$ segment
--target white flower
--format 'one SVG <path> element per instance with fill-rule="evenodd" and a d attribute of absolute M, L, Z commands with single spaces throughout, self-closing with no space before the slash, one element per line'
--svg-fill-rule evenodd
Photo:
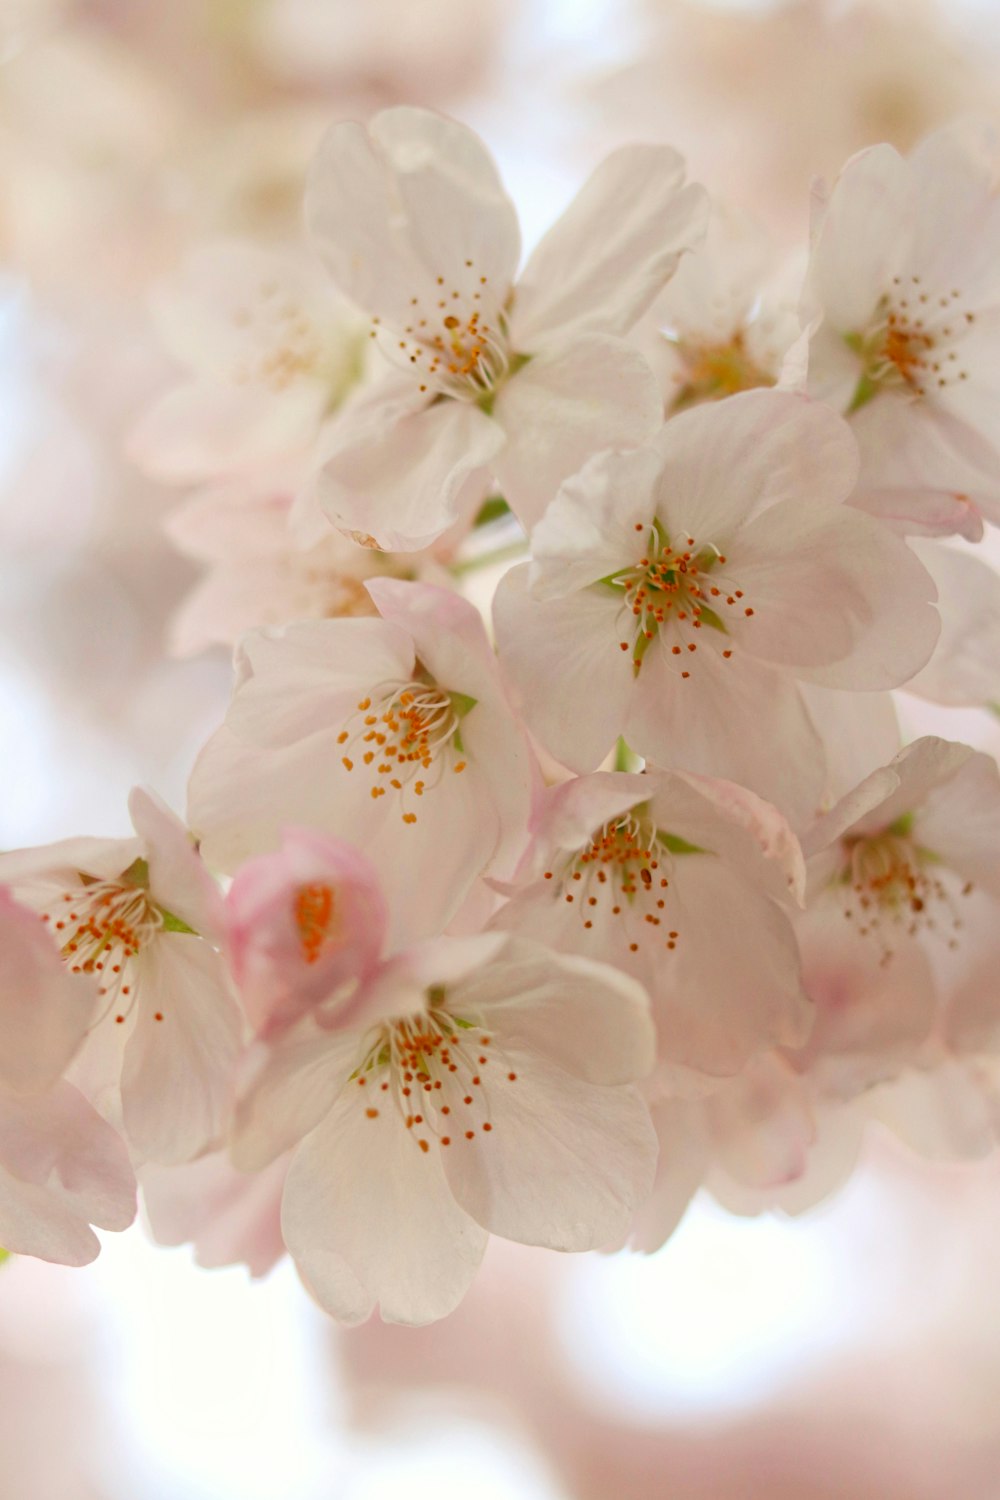
<path fill-rule="evenodd" d="M 822 317 L 810 348 L 809 390 L 855 418 L 865 458 L 859 503 L 914 531 L 960 531 L 975 539 L 984 518 L 1000 521 L 1000 451 L 995 432 L 995 412 L 1000 393 L 1000 202 L 997 147 L 987 133 L 954 126 L 929 138 L 905 160 L 885 144 L 862 152 L 848 162 L 820 215 L 809 270 L 809 309 Z"/>
<path fill-rule="evenodd" d="M 655 772 L 642 775 L 598 774 L 573 779 L 548 793 L 538 815 L 535 846 L 494 925 L 538 939 L 557 949 L 612 963 L 641 981 L 652 998 L 662 1061 L 713 1074 L 736 1073 L 754 1052 L 778 1043 L 802 1043 L 812 1017 L 800 984 L 798 952 L 791 924 L 776 902 L 801 888 L 805 876 L 797 843 L 778 811 L 739 787 L 681 773 Z"/>
<path fill-rule="evenodd" d="M 349 123 L 334 126 L 318 154 L 306 202 L 314 239 L 341 291 L 372 316 L 380 347 L 398 368 L 338 423 L 339 439 L 322 473 L 321 492 L 330 517 L 341 529 L 371 533 L 384 548 L 411 549 L 426 545 L 481 496 L 490 473 L 524 525 L 534 524 L 561 481 L 600 448 L 633 445 L 656 426 L 659 405 L 655 379 L 640 355 L 623 340 L 702 231 L 706 205 L 701 189 L 683 186 L 683 163 L 669 147 L 630 147 L 609 156 L 534 252 L 515 285 L 521 238 L 515 212 L 487 150 L 471 130 L 429 112 L 401 107 L 378 114 L 368 129 Z"/>
<path fill-rule="evenodd" d="M 311 1014 L 273 1046 L 241 1107 L 233 1151 L 237 1167 L 256 1170 L 296 1145 L 283 1195 L 282 1226 L 286 1244 L 313 1295 L 339 1320 L 357 1324 L 378 1305 L 386 1321 L 425 1323 L 450 1312 L 467 1290 L 491 1233 L 564 1251 L 596 1248 L 622 1236 L 651 1184 L 656 1144 L 646 1107 L 633 1083 L 653 1065 L 654 1039 L 646 998 L 637 983 L 602 965 L 550 953 L 533 944 L 494 934 L 430 944 L 389 965 L 375 986 L 368 1023 L 350 1030 L 324 1030 L 320 1016 Z"/>
<path fill-rule="evenodd" d="M 856 450 L 847 425 L 826 407 L 782 392 L 754 391 L 693 408 L 671 419 L 654 442 L 632 453 L 598 455 L 563 489 L 532 536 L 534 560 L 507 573 L 497 592 L 494 608 L 500 659 L 519 689 L 529 727 L 560 761 L 579 772 L 597 768 L 621 734 L 635 752 L 655 762 L 733 779 L 773 801 L 796 822 L 814 813 L 824 780 L 821 746 L 797 683 L 873 692 L 903 683 L 927 661 L 939 630 L 932 580 L 900 538 L 844 503 L 856 478 Z"/>
<path fill-rule="evenodd" d="M 960 946 L 965 906 L 972 894 L 993 904 L 1000 900 L 1000 869 L 996 857 L 1000 831 L 1000 773 L 993 758 L 958 743 L 927 736 L 910 745 L 841 799 L 803 838 L 813 899 L 823 892 L 839 904 L 845 924 L 864 940 L 882 964 L 891 964 L 897 950 L 916 940 L 954 950 Z"/>
<path fill-rule="evenodd" d="M 511 711 L 479 613 L 457 595 L 426 585 L 381 578 L 368 584 L 381 618 L 297 623 L 280 632 L 251 633 L 240 645 L 237 688 L 224 725 L 205 746 L 192 774 L 189 797 L 190 818 L 209 864 L 230 873 L 248 856 L 276 848 L 282 828 L 294 824 L 325 830 L 355 844 L 376 866 L 388 896 L 393 946 L 440 933 L 482 873 L 509 876 L 525 843 L 537 769 L 523 731 Z"/>
<path fill-rule="evenodd" d="M 700 401 L 716 399 L 754 388 L 790 383 L 783 376 L 786 357 L 802 331 L 798 314 L 802 269 L 785 265 L 759 224 L 729 203 L 713 202 L 705 242 L 687 255 L 642 322 L 642 347 L 659 375 L 668 412 L 675 412 Z"/>
<path fill-rule="evenodd" d="M 68 970 L 96 980 L 99 1000 L 87 1041 L 73 1067 L 72 1078 L 103 1112 L 118 1121 L 136 1159 L 168 1163 L 189 1160 L 216 1142 L 225 1130 L 235 1062 L 241 1046 L 242 1023 L 225 981 L 221 958 L 209 941 L 221 933 L 221 899 L 178 820 L 148 794 L 136 788 L 129 801 L 137 838 L 120 840 L 85 838 L 0 855 L 0 878 L 40 916 Z"/>
<path fill-rule="evenodd" d="M 366 579 L 385 574 L 411 576 L 416 567 L 425 568 L 424 559 L 408 554 L 403 558 L 355 544 L 331 528 L 322 514 L 315 514 L 304 465 L 276 470 L 265 469 L 216 482 L 200 490 L 170 512 L 165 526 L 170 537 L 182 552 L 207 565 L 206 571 L 180 605 L 171 626 L 171 644 L 179 655 L 197 652 L 214 643 L 233 644 L 247 629 L 305 619 L 373 614 L 375 608 L 364 586 Z"/>
<path fill-rule="evenodd" d="M 223 476 L 281 458 L 307 457 L 315 450 L 323 424 L 361 375 L 365 350 L 362 324 L 333 292 L 320 269 L 302 252 L 266 249 L 249 242 L 222 241 L 193 252 L 172 279 L 158 286 L 151 302 L 157 328 L 167 349 L 190 374 L 190 379 L 165 393 L 142 417 L 129 439 L 132 458 L 152 477 L 170 482 L 187 483 Z"/>
<path fill-rule="evenodd" d="M 6 890 L 0 888 L 0 1015 L 4 1043 L 0 1053 L 0 1245 L 6 1250 L 79 1266 L 94 1259 L 100 1248 L 90 1224 L 113 1230 L 126 1229 L 135 1214 L 135 1183 L 124 1144 L 63 1075 L 86 1038 L 97 1004 L 96 988 L 87 978 L 67 972 L 34 913 L 11 899 Z"/>

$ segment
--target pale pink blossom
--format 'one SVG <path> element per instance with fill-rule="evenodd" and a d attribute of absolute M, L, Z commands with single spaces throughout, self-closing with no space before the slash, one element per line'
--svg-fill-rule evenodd
<path fill-rule="evenodd" d="M 787 264 L 758 222 L 728 202 L 713 202 L 705 242 L 684 257 L 675 273 L 634 334 L 660 379 L 667 413 L 675 412 L 701 401 L 718 399 L 749 389 L 792 383 L 795 365 L 785 371 L 786 359 L 802 333 L 798 309 L 803 267 Z"/>
<path fill-rule="evenodd" d="M 434 566 L 412 554 L 390 554 L 355 544 L 333 529 L 320 514 L 318 530 L 312 518 L 313 503 L 302 464 L 275 472 L 257 472 L 223 480 L 199 490 L 170 513 L 165 526 L 170 537 L 180 550 L 208 567 L 179 607 L 171 626 L 172 649 L 185 656 L 215 643 L 233 644 L 247 629 L 299 620 L 375 613 L 365 582 L 370 577 L 434 575 Z"/>
<path fill-rule="evenodd" d="M 157 287 L 151 306 L 160 337 L 190 378 L 161 397 L 140 420 L 130 439 L 131 456 L 153 478 L 178 483 L 195 482 L 244 470 L 264 462 L 312 453 L 319 441 L 322 425 L 360 377 L 365 350 L 363 325 L 336 296 L 319 267 L 302 252 L 276 250 L 241 241 L 225 241 L 193 251 L 174 277 Z"/>
<path fill-rule="evenodd" d="M 656 1144 L 645 1104 L 633 1083 L 653 1066 L 654 1038 L 645 995 L 635 982 L 604 965 L 557 955 L 525 941 L 489 933 L 479 937 L 436 941 L 387 965 L 370 990 L 368 1016 L 352 1029 L 328 1028 L 315 1010 L 274 1042 L 241 1105 L 234 1145 L 235 1163 L 245 1170 L 259 1169 L 294 1147 L 282 1204 L 282 1235 L 308 1287 L 328 1312 L 347 1324 L 364 1321 L 378 1304 L 386 1321 L 424 1324 L 453 1310 L 475 1274 L 490 1234 L 562 1250 L 588 1250 L 621 1237 L 651 1183 Z"/>
<path fill-rule="evenodd" d="M 190 817 L 210 866 L 232 872 L 245 858 L 277 847 L 282 827 L 297 824 L 325 830 L 354 844 L 376 866 L 389 904 L 392 947 L 440 932 L 480 875 L 509 876 L 526 841 L 536 770 L 528 743 L 509 705 L 480 616 L 472 606 L 453 594 L 430 586 L 382 578 L 367 585 L 381 617 L 297 624 L 279 632 L 250 633 L 239 646 L 237 689 L 224 724 L 201 752 L 190 783 Z"/>
<path fill-rule="evenodd" d="M 128 1226 L 135 1214 L 135 1181 L 122 1140 L 63 1075 L 84 1043 L 97 1005 L 96 987 L 90 979 L 66 971 L 35 914 L 0 888 L 0 1022 L 4 1034 L 0 1055 L 0 1244 L 4 1249 L 72 1265 L 84 1265 L 95 1258 L 100 1247 L 90 1225 L 120 1231 Z"/>
<path fill-rule="evenodd" d="M 378 114 L 367 129 L 348 123 L 335 126 L 320 149 L 307 195 L 307 213 L 315 242 L 341 291 L 374 318 L 373 334 L 396 369 L 370 392 L 361 410 L 345 413 L 321 477 L 321 494 L 329 515 L 341 530 L 370 533 L 384 548 L 410 549 L 427 545 L 482 496 L 490 475 L 526 527 L 534 523 L 562 481 L 600 448 L 633 445 L 656 428 L 659 404 L 653 372 L 624 339 L 702 231 L 706 205 L 701 189 L 684 185 L 682 160 L 668 147 L 626 147 L 606 159 L 534 252 L 515 282 L 521 238 L 516 214 L 486 148 L 468 128 L 422 110 L 397 108 Z"/>
<path fill-rule="evenodd" d="M 39 915 L 68 971 L 95 980 L 99 999 L 86 1044 L 74 1064 L 72 1077 L 101 1111 L 119 1123 L 136 1160 L 179 1162 L 195 1157 L 219 1139 L 225 1129 L 236 1060 L 241 1046 L 241 1020 L 227 987 L 221 957 L 212 944 L 222 932 L 221 898 L 180 823 L 152 796 L 136 788 L 129 800 L 136 837 L 116 840 L 85 838 L 0 855 L 0 875 L 20 900 Z"/>
<path fill-rule="evenodd" d="M 258 1035 L 266 1036 L 296 1021 L 305 1011 L 322 1002 L 328 1007 L 336 1000 L 348 1008 L 382 956 L 388 918 L 375 871 L 362 853 L 348 843 L 309 829 L 284 828 L 280 850 L 251 859 L 237 871 L 226 897 L 226 950 L 242 1004 Z"/>
<path fill-rule="evenodd" d="M 500 659 L 516 685 L 529 726 L 556 758 L 577 772 L 595 769 L 622 735 L 633 751 L 654 762 L 736 780 L 769 799 L 798 823 L 816 811 L 824 782 L 823 752 L 799 683 L 870 692 L 902 684 L 927 662 L 939 631 L 932 579 L 900 538 L 844 502 L 858 472 L 855 446 L 847 425 L 826 407 L 791 394 L 754 390 L 683 412 L 669 421 L 655 441 L 631 453 L 598 455 L 563 488 L 532 535 L 533 561 L 508 572 L 497 591 L 494 610 Z"/>
<path fill-rule="evenodd" d="M 801 892 L 805 874 L 798 844 L 780 813 L 753 795 L 733 785 L 671 771 L 640 775 L 602 773 L 576 778 L 548 792 L 539 812 L 535 843 L 493 925 L 535 938 L 557 950 L 611 963 L 640 981 L 652 998 L 661 1058 L 669 1077 L 676 1065 L 710 1074 L 734 1074 L 756 1052 L 779 1043 L 803 1043 L 812 1017 L 800 983 L 798 952 L 792 926 L 779 903 Z"/>
<path fill-rule="evenodd" d="M 874 772 L 803 835 L 812 900 L 837 904 L 846 935 L 853 930 L 880 962 L 890 966 L 898 952 L 915 942 L 946 951 L 961 947 L 963 908 L 975 891 L 992 903 L 1000 902 L 1000 867 L 995 856 L 1000 833 L 1000 772 L 993 758 L 956 742 L 926 736 L 903 749 L 889 765 Z"/>
<path fill-rule="evenodd" d="M 280 1225 L 281 1198 L 289 1160 L 281 1156 L 260 1172 L 242 1173 L 234 1169 L 226 1153 L 219 1151 L 178 1166 L 145 1165 L 139 1174 L 143 1206 L 153 1236 L 161 1245 L 193 1244 L 197 1264 L 210 1269 L 243 1263 L 254 1277 L 264 1276 L 286 1253 Z"/>
<path fill-rule="evenodd" d="M 996 443 L 994 414 L 1000 386 L 1000 349 L 997 326 L 1000 310 L 1000 201 L 997 147 L 988 131 L 953 126 L 927 139 L 905 160 L 887 144 L 866 149 L 848 162 L 825 204 L 820 204 L 809 271 L 807 313 L 819 320 L 810 347 L 809 390 L 854 418 L 865 462 L 857 502 L 903 528 L 924 533 L 959 531 L 975 540 L 984 520 L 1000 520 L 1000 449 Z"/>
<path fill-rule="evenodd" d="M 929 663 L 906 684 L 906 690 L 937 703 L 953 707 L 977 707 L 1000 703 L 1000 576 L 987 557 L 958 542 L 950 543 L 916 538 L 910 545 L 936 583 L 942 632 Z"/>

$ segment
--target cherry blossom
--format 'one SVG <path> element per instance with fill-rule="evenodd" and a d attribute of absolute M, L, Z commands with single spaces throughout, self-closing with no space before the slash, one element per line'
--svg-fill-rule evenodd
<path fill-rule="evenodd" d="M 848 162 L 820 214 L 811 257 L 808 304 L 821 318 L 810 348 L 809 390 L 856 418 L 862 452 L 874 460 L 863 469 L 858 503 L 916 532 L 960 531 L 975 540 L 984 519 L 1000 520 L 1000 456 L 993 430 L 997 393 L 995 328 L 1000 310 L 1000 201 L 995 144 L 987 132 L 951 126 L 926 139 L 906 160 L 886 144 L 863 151 Z"/>
<path fill-rule="evenodd" d="M 314 516 L 313 494 L 308 485 L 307 465 L 297 464 L 221 480 L 197 491 L 169 514 L 165 529 L 179 550 L 208 567 L 181 605 L 172 623 L 172 647 L 180 654 L 195 653 L 214 643 L 233 644 L 246 629 L 298 620 L 375 613 L 365 580 L 385 574 L 392 576 L 436 576 L 433 567 L 412 554 L 398 555 L 358 546 L 331 528 L 322 515 Z"/>
<path fill-rule="evenodd" d="M 0 1243 L 4 1249 L 70 1265 L 83 1265 L 96 1258 L 100 1244 L 89 1225 L 123 1231 L 135 1214 L 135 1181 L 122 1140 L 63 1076 L 85 1039 L 97 1004 L 96 986 L 86 976 L 71 974 L 61 962 L 35 915 L 0 887 L 0 999 L 4 1040 L 0 1061 Z"/>
<path fill-rule="evenodd" d="M 960 947 L 964 905 L 974 893 L 994 904 L 1000 899 L 1000 875 L 994 855 L 1000 829 L 1000 773 L 994 759 L 965 745 L 927 736 L 904 748 L 887 767 L 880 768 L 844 797 L 802 837 L 813 895 L 838 904 L 845 932 L 853 930 L 884 966 L 894 962 L 897 952 L 916 940 L 939 950 Z"/>
<path fill-rule="evenodd" d="M 154 797 L 136 788 L 129 801 L 136 837 L 129 839 L 82 838 L 0 855 L 0 878 L 40 917 L 68 971 L 94 980 L 99 1001 L 89 1025 L 87 1041 L 73 1067 L 72 1078 L 103 1113 L 119 1123 L 136 1160 L 185 1161 L 207 1149 L 224 1133 L 232 1085 L 231 1072 L 241 1045 L 241 1020 L 226 984 L 221 957 L 212 945 L 222 932 L 221 898 L 180 824 Z"/>
<path fill-rule="evenodd" d="M 796 823 L 816 810 L 824 776 L 820 742 L 797 683 L 873 692 L 900 684 L 926 663 L 939 631 L 931 579 L 903 542 L 843 501 L 851 492 L 858 463 L 848 426 L 827 408 L 790 394 L 754 390 L 681 413 L 669 421 L 655 441 L 631 453 L 598 455 L 563 488 L 532 536 L 533 561 L 512 570 L 498 588 L 494 610 L 500 656 L 517 687 L 530 728 L 559 760 L 576 771 L 594 770 L 623 735 L 632 749 L 654 762 L 733 779 L 776 802 Z"/>
<path fill-rule="evenodd" d="M 283 1237 L 309 1289 L 331 1314 L 347 1324 L 365 1320 L 377 1305 L 386 1321 L 422 1324 L 445 1315 L 462 1299 L 492 1234 L 562 1250 L 587 1250 L 621 1237 L 651 1184 L 656 1140 L 635 1081 L 651 1069 L 655 1039 L 641 986 L 610 967 L 549 952 L 524 940 L 492 935 L 434 942 L 387 965 L 370 992 L 368 1016 L 353 1028 L 327 1027 L 314 1011 L 275 1042 L 241 1105 L 234 1145 L 235 1163 L 244 1170 L 259 1169 L 294 1146 L 282 1203 Z"/>
<path fill-rule="evenodd" d="M 798 306 L 803 268 L 785 266 L 763 228 L 732 204 L 714 202 L 704 243 L 687 255 L 642 322 L 642 348 L 659 375 L 668 414 L 704 400 L 718 399 L 749 389 L 792 383 L 793 371 L 784 379 L 786 358 L 801 334 Z"/>
<path fill-rule="evenodd" d="M 367 585 L 381 617 L 296 624 L 281 631 L 252 633 L 240 644 L 237 688 L 225 722 L 200 754 L 190 785 L 189 815 L 210 866 L 232 872 L 247 857 L 276 848 L 282 827 L 293 824 L 323 829 L 355 844 L 378 869 L 389 908 L 392 947 L 440 932 L 480 874 L 510 875 L 526 838 L 536 771 L 526 739 L 511 711 L 478 611 L 455 595 L 427 585 L 382 578 Z"/>
<path fill-rule="evenodd" d="M 652 998 L 661 1060 L 713 1074 L 735 1074 L 753 1053 L 778 1043 L 804 1042 L 812 1016 L 800 984 L 798 952 L 792 926 L 777 902 L 800 891 L 805 875 L 797 842 L 778 811 L 738 787 L 680 773 L 656 772 L 643 775 L 600 773 L 575 779 L 549 791 L 538 819 L 535 846 L 494 925 L 546 942 L 551 948 L 609 962 L 638 978 Z"/>
<path fill-rule="evenodd" d="M 324 422 L 361 376 L 365 351 L 362 324 L 332 291 L 320 268 L 302 253 L 264 249 L 250 242 L 231 241 L 207 245 L 192 253 L 173 278 L 160 284 L 151 307 L 164 345 L 190 374 L 186 382 L 168 391 L 142 416 L 130 439 L 131 456 L 153 477 L 175 483 L 196 482 L 250 468 L 265 461 L 314 451 Z"/>
<path fill-rule="evenodd" d="M 309 829 L 284 829 L 280 850 L 251 859 L 238 870 L 226 896 L 227 950 L 241 1001 L 259 1036 L 282 1029 L 319 1002 L 329 1006 L 336 995 L 348 1006 L 382 955 L 388 919 L 377 877 L 368 860 L 352 845 Z"/>
<path fill-rule="evenodd" d="M 424 547 L 483 495 L 491 474 L 521 521 L 532 526 L 562 481 L 600 448 L 637 444 L 654 429 L 659 415 L 655 381 L 646 363 L 623 340 L 704 229 L 705 201 L 701 189 L 683 186 L 683 163 L 669 147 L 625 147 L 606 159 L 534 252 L 515 283 L 521 241 L 517 217 L 487 150 L 469 129 L 426 111 L 401 107 L 378 114 L 367 129 L 348 123 L 333 127 L 318 155 L 307 196 L 307 212 L 314 240 L 341 291 L 374 318 L 373 335 L 396 369 L 376 385 L 358 411 L 345 416 L 321 477 L 321 494 L 330 517 L 341 530 L 370 534 L 386 549 Z"/>
<path fill-rule="evenodd" d="M 224 1151 L 217 1151 L 180 1166 L 145 1165 L 139 1173 L 143 1205 L 154 1239 L 165 1246 L 193 1243 L 196 1263 L 208 1269 L 243 1263 L 255 1278 L 267 1274 L 286 1253 L 280 1225 L 281 1200 L 288 1163 L 287 1157 L 279 1157 L 262 1171 L 244 1174 L 235 1170 Z"/>

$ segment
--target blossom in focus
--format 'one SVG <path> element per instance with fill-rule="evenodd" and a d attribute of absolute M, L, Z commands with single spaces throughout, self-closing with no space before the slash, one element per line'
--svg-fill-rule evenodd
<path fill-rule="evenodd" d="M 226 1126 L 234 1065 L 243 1040 L 240 1015 L 229 993 L 220 955 L 212 945 L 222 931 L 221 898 L 181 825 L 154 797 L 136 788 L 129 801 L 136 837 L 129 839 L 80 838 L 0 855 L 0 877 L 22 903 L 36 912 L 69 973 L 90 978 L 99 997 L 86 1042 L 72 1068 L 73 1082 L 120 1127 L 136 1160 L 183 1162 L 201 1153 L 220 1138 Z"/>
<path fill-rule="evenodd" d="M 858 471 L 855 446 L 847 425 L 826 407 L 794 395 L 755 390 L 679 413 L 653 442 L 631 453 L 598 455 L 563 488 L 532 536 L 533 561 L 507 573 L 496 594 L 494 611 L 500 659 L 517 687 L 529 727 L 560 762 L 580 772 L 596 769 L 621 735 L 633 750 L 654 763 L 732 779 L 767 798 L 799 825 L 817 808 L 824 779 L 822 749 L 798 683 L 869 692 L 899 685 L 927 662 L 939 631 L 932 580 L 903 542 L 871 518 L 845 504 Z"/>
<path fill-rule="evenodd" d="M 425 546 L 483 498 L 491 475 L 524 526 L 531 527 L 563 480 L 600 448 L 634 445 L 654 430 L 660 414 L 656 383 L 644 359 L 623 340 L 674 271 L 682 253 L 700 240 L 707 208 L 702 189 L 683 185 L 683 162 L 669 147 L 624 147 L 604 162 L 535 250 L 515 283 L 521 238 L 516 213 L 484 144 L 465 127 L 423 110 L 397 108 L 377 115 L 367 130 L 350 122 L 333 127 L 319 151 L 307 195 L 307 214 L 314 241 L 341 291 L 373 318 L 373 335 L 395 368 L 338 425 L 319 484 L 323 504 L 339 529 L 370 535 L 384 548 L 404 550 Z"/>
<path fill-rule="evenodd" d="M 326 831 L 354 844 L 379 872 L 390 910 L 391 947 L 439 933 L 483 873 L 503 878 L 511 873 L 525 843 L 537 771 L 524 733 L 512 712 L 478 611 L 458 596 L 427 585 L 382 578 L 367 585 L 381 617 L 294 624 L 281 631 L 251 633 L 240 643 L 237 686 L 225 723 L 202 750 L 190 780 L 189 815 L 210 866 L 232 873 L 247 857 L 277 848 L 282 827 L 296 824 Z"/>
<path fill-rule="evenodd" d="M 976 541 L 984 520 L 1000 521 L 1000 453 L 995 434 L 1000 296 L 1000 202 L 997 146 L 986 130 L 952 126 L 928 138 L 906 160 L 887 144 L 864 150 L 848 162 L 818 216 L 809 270 L 807 315 L 818 319 L 809 354 L 809 391 L 850 415 L 864 460 L 857 503 L 905 530 L 927 534 L 958 532 Z"/>
<path fill-rule="evenodd" d="M 740 788 L 677 772 L 653 772 L 642 775 L 603 773 L 576 778 L 548 791 L 540 810 L 534 847 L 494 924 L 568 952 L 611 963 L 640 981 L 652 998 L 661 1061 L 673 1064 L 711 1074 L 735 1074 L 753 1053 L 777 1044 L 803 1042 L 812 1016 L 800 983 L 798 951 L 791 922 L 778 903 L 794 895 L 805 880 L 797 842 L 779 812 Z"/>
<path fill-rule="evenodd" d="M 4 1041 L 0 1056 L 0 1244 L 6 1250 L 72 1265 L 86 1264 L 98 1255 L 99 1243 L 90 1226 L 123 1231 L 135 1214 L 135 1183 L 127 1152 L 118 1135 L 63 1076 L 86 1038 L 97 1004 L 95 988 L 87 978 L 67 972 L 33 913 L 0 888 L 0 1012 Z"/>
<path fill-rule="evenodd" d="M 282 1202 L 282 1236 L 306 1283 L 321 1305 L 342 1323 L 363 1322 L 378 1304 L 385 1321 L 422 1324 L 443 1316 L 456 1307 L 475 1273 L 490 1234 L 562 1250 L 588 1250 L 621 1238 L 651 1184 L 656 1142 L 636 1081 L 651 1069 L 656 1049 L 646 996 L 636 982 L 604 965 L 556 954 L 523 940 L 491 934 L 432 942 L 389 963 L 370 988 L 367 1015 L 351 1027 L 325 1026 L 318 1010 L 276 1039 L 241 1103 L 234 1143 L 234 1163 L 244 1170 L 259 1169 L 294 1147 Z"/>

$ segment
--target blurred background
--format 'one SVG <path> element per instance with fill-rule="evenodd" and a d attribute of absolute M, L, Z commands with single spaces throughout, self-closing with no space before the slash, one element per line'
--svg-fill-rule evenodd
<path fill-rule="evenodd" d="M 0 847 L 127 829 L 124 798 L 135 781 L 152 784 L 178 808 L 195 750 L 223 713 L 231 674 L 225 649 L 180 659 L 169 652 L 170 622 L 196 571 L 169 543 L 163 523 L 181 496 L 143 477 L 125 457 L 124 435 L 175 374 L 148 320 L 148 290 L 196 244 L 226 234 L 284 243 L 299 235 L 303 173 L 324 127 L 402 101 L 452 112 L 482 132 L 499 161 L 531 245 L 610 146 L 634 138 L 670 141 L 687 156 L 691 174 L 762 221 L 782 252 L 806 243 L 810 181 L 877 139 L 905 148 L 956 114 L 1000 119 L 1000 2 L 992 0 L 326 0 L 0 0 Z M 0 1271 L 0 1500 L 468 1500 L 932 1500 L 1000 1498 L 1000 1295 L 994 1265 L 1000 1226 L 1000 1162 L 948 1168 L 917 1161 L 876 1137 L 847 1188 L 803 1218 L 734 1218 L 700 1197 L 667 1247 L 652 1257 L 561 1257 L 494 1241 L 468 1302 L 446 1323 L 417 1333 L 378 1324 L 340 1332 L 314 1309 L 286 1263 L 258 1282 L 241 1270 L 202 1271 L 187 1250 L 155 1249 L 142 1229 L 106 1239 L 99 1262 L 82 1272 L 15 1260 Z M 906 727 L 1000 749 L 995 719 L 906 703 Z"/>

